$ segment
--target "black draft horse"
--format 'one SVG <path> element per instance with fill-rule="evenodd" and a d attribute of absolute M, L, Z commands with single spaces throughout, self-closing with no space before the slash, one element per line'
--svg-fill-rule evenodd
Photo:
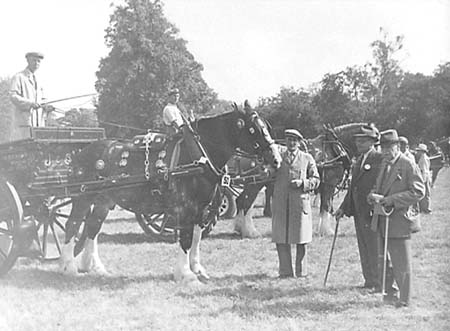
<path fill-rule="evenodd" d="M 117 204 L 123 208 L 138 214 L 148 215 L 162 213 L 174 218 L 179 229 L 180 252 L 175 270 L 175 281 L 196 281 L 198 277 L 209 278 L 200 261 L 200 243 L 202 230 L 206 224 L 216 219 L 221 199 L 219 187 L 223 177 L 221 170 L 237 148 L 247 153 L 262 156 L 266 162 L 271 163 L 276 167 L 280 166 L 281 158 L 265 123 L 246 102 L 242 111 L 234 104 L 234 111 L 210 117 L 199 119 L 194 133 L 187 125 L 182 128 L 185 132 L 181 145 L 178 165 L 164 176 L 157 176 L 156 166 L 163 158 L 169 165 L 171 160 L 165 149 L 154 150 L 150 149 L 136 151 L 136 147 L 130 142 L 107 140 L 93 143 L 73 158 L 74 181 L 80 181 L 117 178 L 117 179 L 135 176 L 143 180 L 143 184 L 130 187 L 120 187 L 103 192 L 82 195 L 74 200 L 66 228 L 66 237 L 61 256 L 61 266 L 64 272 L 76 273 L 78 269 L 74 260 L 75 238 L 81 223 L 85 221 L 84 232 L 87 236 L 81 260 L 80 270 L 101 273 L 106 272 L 98 254 L 97 238 L 102 224 L 111 209 Z M 193 175 L 188 169 L 202 169 Z M 146 182 L 143 175 L 149 175 Z"/>
<path fill-rule="evenodd" d="M 324 235 L 330 235 L 334 233 L 331 223 L 331 215 L 333 211 L 333 199 L 337 191 L 343 188 L 352 163 L 352 158 L 356 155 L 357 151 L 353 139 L 353 135 L 359 131 L 361 126 L 368 125 L 365 123 L 350 123 L 333 128 L 329 126 L 324 126 L 324 132 L 318 136 L 314 138 L 306 140 L 308 152 L 312 154 L 316 161 L 321 179 L 320 185 L 316 193 L 320 196 L 320 205 L 319 210 L 320 219 L 317 228 L 318 233 Z M 266 183 L 262 183 L 246 186 L 236 201 L 237 207 L 237 214 L 235 224 L 235 232 L 239 233 L 242 237 L 255 237 L 259 235 L 254 226 L 252 218 L 249 213 L 258 193 L 262 188 L 266 187 L 266 195 L 264 211 L 264 216 L 271 216 L 270 200 L 273 189 L 273 181 Z"/>

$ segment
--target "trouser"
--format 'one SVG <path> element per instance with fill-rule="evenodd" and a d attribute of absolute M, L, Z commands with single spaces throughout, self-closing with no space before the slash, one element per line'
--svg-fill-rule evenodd
<path fill-rule="evenodd" d="M 380 287 L 381 283 L 380 282 L 379 274 L 378 257 L 379 248 L 378 243 L 379 241 L 378 234 L 370 229 L 370 217 L 366 220 L 363 218 L 355 218 L 355 228 L 357 239 L 361 265 L 363 276 L 365 280 L 365 286 L 370 287 Z"/>
<path fill-rule="evenodd" d="M 386 277 L 386 285 L 387 293 L 390 294 L 394 291 L 393 282 L 395 281 L 398 287 L 400 294 L 399 300 L 409 305 L 411 293 L 412 261 L 411 242 L 410 238 L 388 238 L 388 251 L 390 259 L 387 264 L 388 265 Z M 382 262 L 381 265 L 381 272 L 382 274 Z"/>
<path fill-rule="evenodd" d="M 419 202 L 420 210 L 421 212 L 425 212 L 430 211 L 430 207 L 431 189 L 431 184 L 429 179 L 426 179 L 424 185 L 425 183 L 425 195 L 423 199 Z"/>
<path fill-rule="evenodd" d="M 290 277 L 294 276 L 292 264 L 291 244 L 283 244 L 277 243 L 276 246 L 278 254 L 279 262 L 279 273 L 280 277 Z M 296 244 L 296 247 L 295 272 L 296 277 L 303 277 L 307 276 L 307 257 L 306 244 Z"/>

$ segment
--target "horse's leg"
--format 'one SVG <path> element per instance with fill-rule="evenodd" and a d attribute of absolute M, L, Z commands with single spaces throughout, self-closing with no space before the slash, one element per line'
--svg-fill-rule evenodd
<path fill-rule="evenodd" d="M 199 282 L 197 277 L 191 269 L 190 266 L 190 259 L 189 257 L 190 253 L 190 249 L 192 245 L 193 235 L 193 227 L 191 228 L 185 228 L 181 229 L 180 234 L 180 247 L 174 272 L 174 277 L 175 281 L 179 282 L 188 283 L 194 283 Z"/>
<path fill-rule="evenodd" d="M 331 213 L 332 209 L 332 203 L 333 193 L 334 187 L 329 185 L 324 185 L 320 190 L 320 210 L 319 214 L 318 235 L 334 235 L 334 231 L 331 225 L 332 221 L 332 217 Z"/>
<path fill-rule="evenodd" d="M 189 254 L 190 268 L 199 278 L 209 280 L 210 278 L 203 266 L 200 263 L 200 246 L 202 230 L 199 225 L 194 225 L 193 234 L 192 245 Z"/>
<path fill-rule="evenodd" d="M 90 203 L 88 199 L 81 198 L 73 200 L 72 207 L 70 214 L 65 226 L 66 229 L 65 240 L 61 250 L 60 265 L 60 269 L 63 273 L 70 274 L 76 274 L 78 270 L 77 269 L 74 253 L 75 243 L 75 237 L 77 234 L 80 226 L 86 216 L 88 212 L 90 207 Z"/>
<path fill-rule="evenodd" d="M 94 206 L 92 212 L 87 219 L 86 222 L 87 239 L 82 253 L 80 265 L 80 271 L 85 272 L 89 272 L 102 275 L 106 275 L 107 273 L 106 269 L 100 259 L 98 252 L 98 235 L 102 225 L 108 214 L 110 209 L 115 205 L 110 199 L 101 199 L 97 199 L 94 203 Z"/>
<path fill-rule="evenodd" d="M 261 236 L 259 232 L 255 228 L 251 211 L 258 194 L 261 189 L 263 185 L 252 185 L 246 186 L 241 194 L 236 200 L 237 208 L 238 212 L 234 221 L 234 232 L 241 235 L 244 238 L 255 238 Z"/>
<path fill-rule="evenodd" d="M 266 217 L 272 217 L 271 202 L 274 190 L 274 184 L 272 183 L 268 183 L 270 184 L 266 184 L 265 195 L 265 202 L 263 214 Z"/>

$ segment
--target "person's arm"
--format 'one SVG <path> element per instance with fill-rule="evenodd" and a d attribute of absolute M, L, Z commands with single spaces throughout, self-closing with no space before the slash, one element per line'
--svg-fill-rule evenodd
<path fill-rule="evenodd" d="M 314 190 L 317 189 L 320 183 L 320 178 L 314 158 L 309 154 L 307 154 L 308 161 L 307 170 L 307 177 L 303 182 L 303 188 L 304 192 L 309 192 Z"/>
<path fill-rule="evenodd" d="M 15 75 L 12 79 L 9 92 L 9 96 L 11 101 L 19 110 L 24 111 L 28 111 L 33 108 L 39 108 L 40 106 L 39 104 L 23 96 L 23 89 L 21 80 L 19 75 Z"/>
<path fill-rule="evenodd" d="M 414 166 L 411 162 L 406 165 L 406 179 L 408 187 L 405 191 L 392 194 L 381 199 L 381 204 L 387 207 L 393 206 L 396 209 L 405 208 L 418 202 L 425 196 L 425 186 L 422 178 L 419 171 L 418 167 Z M 397 176 L 401 176 L 400 174 Z"/>

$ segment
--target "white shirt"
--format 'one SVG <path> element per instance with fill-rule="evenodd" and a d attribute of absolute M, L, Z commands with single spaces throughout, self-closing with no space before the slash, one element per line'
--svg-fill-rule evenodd
<path fill-rule="evenodd" d="M 177 106 L 174 104 L 168 103 L 164 109 L 163 112 L 163 121 L 165 125 L 170 126 L 171 126 L 174 120 L 178 127 L 183 126 L 184 122 L 181 113 Z"/>

